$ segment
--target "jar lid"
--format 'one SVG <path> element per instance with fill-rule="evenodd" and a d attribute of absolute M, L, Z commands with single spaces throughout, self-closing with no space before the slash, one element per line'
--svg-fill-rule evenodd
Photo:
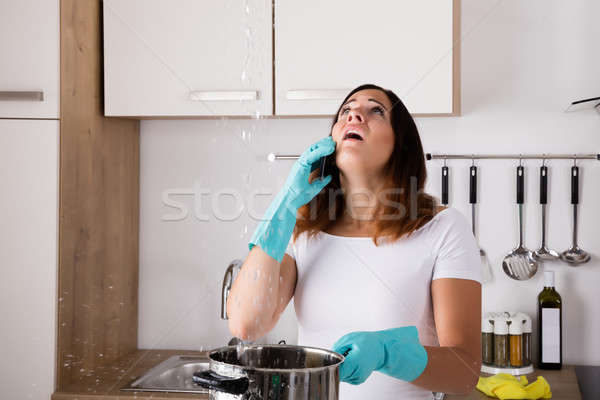
<path fill-rule="evenodd" d="M 521 312 L 517 312 L 514 317 L 520 320 L 523 332 L 524 333 L 531 333 L 532 331 L 532 323 L 531 319 L 528 314 Z"/>
<path fill-rule="evenodd" d="M 519 316 L 507 320 L 510 322 L 509 327 L 509 334 L 514 335 L 521 335 L 523 332 L 523 327 L 522 318 Z"/>
<path fill-rule="evenodd" d="M 482 333 L 492 333 L 494 330 L 494 326 L 492 323 L 493 318 L 487 314 L 482 318 L 482 325 L 481 329 Z"/>
<path fill-rule="evenodd" d="M 508 334 L 508 328 L 507 319 L 503 317 L 497 317 L 495 318 L 494 319 L 494 334 L 500 334 L 504 335 Z"/>
<path fill-rule="evenodd" d="M 523 326 L 523 332 L 526 333 L 531 333 L 532 331 L 532 321 L 529 315 L 522 313 L 523 321 L 524 319 Z"/>

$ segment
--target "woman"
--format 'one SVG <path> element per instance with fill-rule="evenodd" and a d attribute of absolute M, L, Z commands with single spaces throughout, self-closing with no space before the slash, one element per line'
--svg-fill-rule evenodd
<path fill-rule="evenodd" d="M 455 209 L 437 207 L 434 199 L 423 192 L 426 172 L 422 147 L 415 123 L 403 104 L 394 93 L 374 85 L 363 85 L 353 90 L 342 103 L 334 119 L 330 136 L 312 145 L 294 165 L 283 188 L 272 202 L 249 243 L 250 251 L 228 299 L 229 327 L 232 334 L 245 340 L 256 340 L 273 329 L 292 297 L 299 324 L 298 344 L 331 349 L 347 356 L 340 370 L 340 399 L 430 399 L 431 392 L 466 393 L 473 390 L 480 372 L 480 347 L 481 290 L 478 248 L 465 218 Z M 321 181 L 317 167 L 321 158 L 329 155 L 327 165 L 330 174 Z"/>

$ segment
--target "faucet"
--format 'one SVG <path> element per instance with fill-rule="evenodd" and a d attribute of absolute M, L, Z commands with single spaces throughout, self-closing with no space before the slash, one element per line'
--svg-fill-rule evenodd
<path fill-rule="evenodd" d="M 229 265 L 226 270 L 223 281 L 222 289 L 222 293 L 221 300 L 222 298 L 221 309 L 221 319 L 228 320 L 227 311 L 227 301 L 232 285 L 240 270 L 243 263 L 243 260 L 236 259 L 231 261 Z"/>

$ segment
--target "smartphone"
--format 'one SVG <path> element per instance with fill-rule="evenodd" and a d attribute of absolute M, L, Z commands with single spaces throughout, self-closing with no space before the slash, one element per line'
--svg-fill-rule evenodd
<path fill-rule="evenodd" d="M 335 155 L 335 153 L 331 154 L 321 158 L 320 161 L 320 178 L 321 180 L 325 178 L 329 173 L 330 169 L 330 165 L 332 161 L 331 157 Z"/>

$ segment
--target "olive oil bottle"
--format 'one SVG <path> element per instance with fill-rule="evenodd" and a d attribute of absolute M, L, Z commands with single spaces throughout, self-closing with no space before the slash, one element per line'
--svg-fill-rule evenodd
<path fill-rule="evenodd" d="M 538 339 L 539 358 L 538 367 L 541 369 L 561 369 L 562 365 L 562 301 L 561 297 L 554 287 L 554 271 L 544 271 L 544 276 L 545 282 L 543 290 L 538 294 L 538 327 L 539 341 Z"/>

